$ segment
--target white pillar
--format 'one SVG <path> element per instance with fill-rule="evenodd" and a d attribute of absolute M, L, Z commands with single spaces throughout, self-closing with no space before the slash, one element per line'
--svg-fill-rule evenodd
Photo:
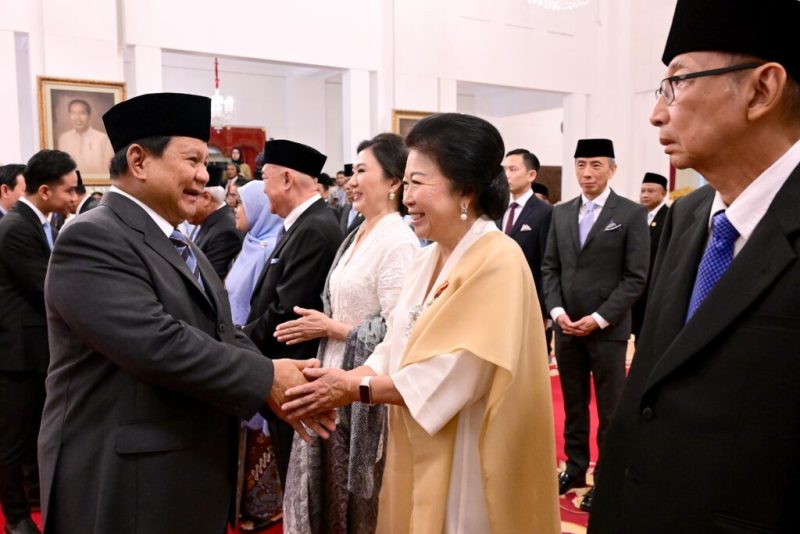
<path fill-rule="evenodd" d="M 132 59 L 133 63 L 133 78 L 128 87 L 128 98 L 148 93 L 163 92 L 163 78 L 162 57 L 161 48 L 148 46 L 137 45 L 133 47 L 133 55 Z"/>
<path fill-rule="evenodd" d="M 369 71 L 360 69 L 351 69 L 342 74 L 342 92 L 343 104 L 342 108 L 343 118 L 343 161 L 347 163 L 352 162 L 357 146 L 360 141 L 371 137 L 370 125 L 371 121 L 370 113 L 371 107 L 370 75 Z"/>
<path fill-rule="evenodd" d="M 587 95 L 578 93 L 565 96 L 563 102 L 563 123 L 564 127 L 563 132 L 562 182 L 561 201 L 567 200 L 577 196 L 581 192 L 576 180 L 574 170 L 574 152 L 578 140 L 587 136 L 587 114 L 588 100 Z"/>
<path fill-rule="evenodd" d="M 7 74 L 3 83 L 0 83 L 0 117 L 4 117 L 0 124 L 0 164 L 17 163 L 24 163 L 21 148 L 20 140 L 21 136 L 18 103 L 18 78 L 20 74 L 17 69 L 15 38 L 14 32 L 2 30 L 0 34 L 0 71 Z"/>

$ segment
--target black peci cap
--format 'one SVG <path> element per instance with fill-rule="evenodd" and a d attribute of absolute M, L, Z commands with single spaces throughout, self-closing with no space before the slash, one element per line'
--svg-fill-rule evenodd
<path fill-rule="evenodd" d="M 604 157 L 615 158 L 613 143 L 610 139 L 580 139 L 577 144 L 574 156 L 574 158 L 581 158 Z"/>
<path fill-rule="evenodd" d="M 667 178 L 661 175 L 655 173 L 647 172 L 643 178 L 642 183 L 654 183 L 662 186 L 666 190 L 668 187 L 668 182 Z"/>
<path fill-rule="evenodd" d="M 207 143 L 210 135 L 210 99 L 204 96 L 176 93 L 153 93 L 139 96 L 117 104 L 103 115 L 103 121 L 114 151 L 119 151 L 134 141 L 153 136 L 179 136 L 196 138 Z"/>
<path fill-rule="evenodd" d="M 264 164 L 271 164 L 283 166 L 313 177 L 317 177 L 321 172 L 327 158 L 324 154 L 309 146 L 299 143 L 287 140 L 272 140 L 265 143 Z"/>
<path fill-rule="evenodd" d="M 800 3 L 796 0 L 678 0 L 662 59 L 666 66 L 677 56 L 688 52 L 713 51 L 752 55 L 767 61 L 774 61 L 781 64 L 796 81 L 800 81 L 800 49 L 797 45 L 797 26 L 800 21 Z"/>

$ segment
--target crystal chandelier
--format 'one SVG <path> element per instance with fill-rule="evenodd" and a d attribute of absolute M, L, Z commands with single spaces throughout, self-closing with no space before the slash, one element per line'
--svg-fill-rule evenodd
<path fill-rule="evenodd" d="M 528 0 L 531 5 L 554 11 L 563 11 L 570 10 L 587 5 L 590 0 Z"/>
<path fill-rule="evenodd" d="M 215 56 L 214 63 L 215 85 L 214 93 L 211 98 L 211 126 L 218 132 L 224 127 L 229 125 L 233 114 L 234 106 L 234 100 L 232 96 L 224 97 L 220 94 L 219 85 L 220 85 L 218 69 L 218 60 Z"/>

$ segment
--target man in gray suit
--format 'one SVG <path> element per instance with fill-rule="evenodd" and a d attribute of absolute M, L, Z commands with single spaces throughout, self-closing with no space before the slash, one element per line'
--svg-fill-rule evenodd
<path fill-rule="evenodd" d="M 98 207 L 78 218 L 63 231 L 52 254 L 45 289 L 51 356 L 39 449 L 42 507 L 46 532 L 133 533 L 224 532 L 235 495 L 237 441 L 239 422 L 268 407 L 278 415 L 286 386 L 304 382 L 301 372 L 308 362 L 267 359 L 232 323 L 227 295 L 209 260 L 174 227 L 193 213 L 208 176 L 206 168 L 210 122 L 210 98 L 162 92 L 140 96 L 114 106 L 102 117 L 116 153 L 111 163 L 112 188 Z M 90 287 L 94 290 L 75 299 L 75 288 Z M 314 421 L 306 421 L 324 434 L 328 433 Z M 305 434 L 302 424 L 295 422 L 298 433 Z"/>
<path fill-rule="evenodd" d="M 559 475 L 559 491 L 561 495 L 572 488 L 584 485 L 589 462 L 589 423 L 590 379 L 594 379 L 599 419 L 597 442 L 601 452 L 608 423 L 624 384 L 627 342 L 631 332 L 631 307 L 644 289 L 649 263 L 649 241 L 645 208 L 614 193 L 607 184 L 616 172 L 613 144 L 609 139 L 585 139 L 579 141 L 575 153 L 575 170 L 583 194 L 554 208 L 547 247 L 542 267 L 547 307 L 556 327 L 556 355 L 563 393 L 566 416 L 564 436 L 567 459 L 566 470 Z M 593 491 L 589 491 L 580 506 L 590 511 Z"/>

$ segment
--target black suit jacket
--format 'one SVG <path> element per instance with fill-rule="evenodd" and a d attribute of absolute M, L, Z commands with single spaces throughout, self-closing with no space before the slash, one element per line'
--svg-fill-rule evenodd
<path fill-rule="evenodd" d="M 650 258 L 648 274 L 651 272 L 655 261 L 661 234 L 669 207 L 664 204 L 656 213 L 653 220 L 649 225 L 650 241 Z M 649 291 L 649 277 L 642 294 L 632 309 L 632 330 L 638 341 L 640 334 L 644 316 L 647 300 L 647 295 Z"/>
<path fill-rule="evenodd" d="M 235 216 L 233 211 L 227 204 L 211 213 L 201 225 L 200 229 L 195 237 L 195 242 L 210 262 L 220 279 L 224 280 L 230 268 L 232 261 L 241 250 L 243 237 L 236 228 Z"/>
<path fill-rule="evenodd" d="M 79 215 L 87 212 L 92 209 L 96 207 L 100 203 L 90 196 L 88 198 L 84 199 L 78 208 L 76 215 Z"/>
<path fill-rule="evenodd" d="M 265 355 L 276 358 L 288 357 L 307 358 L 317 356 L 318 339 L 291 346 L 278 342 L 273 335 L 277 325 L 298 317 L 293 310 L 294 306 L 322 310 L 321 293 L 330 267 L 343 237 L 333 212 L 324 200 L 320 199 L 303 212 L 275 248 L 255 286 L 251 302 L 251 309 L 245 331 Z"/>
<path fill-rule="evenodd" d="M 544 202 L 532 195 L 523 207 L 509 235 L 519 244 L 522 249 L 534 279 L 543 317 L 547 319 L 547 314 L 541 269 L 541 265 L 545 254 L 547 238 L 549 231 L 553 210 L 552 206 Z M 502 231 L 502 218 L 495 222 Z"/>
<path fill-rule="evenodd" d="M 44 300 L 44 283 L 51 252 L 46 237 L 43 226 L 38 217 L 30 207 L 18 201 L 0 222 L 0 371 L 27 371 L 46 372 L 49 362 L 48 336 Z"/>
<path fill-rule="evenodd" d="M 667 215 L 654 272 L 645 323 L 626 386 L 607 434 L 602 470 L 599 475 L 590 524 L 592 533 L 759 532 L 797 532 L 796 510 L 800 492 L 800 386 L 800 209 L 800 166 L 794 170 L 731 265 L 691 319 L 684 324 L 697 269 L 707 242 L 709 218 L 714 192 L 709 186 L 675 202 Z"/>
<path fill-rule="evenodd" d="M 364 219 L 363 215 L 357 213 L 352 222 L 348 224 L 349 216 L 353 208 L 351 203 L 347 203 L 340 209 L 339 220 L 339 226 L 342 233 L 345 237 L 347 235 L 360 226 Z"/>
<path fill-rule="evenodd" d="M 581 249 L 579 240 L 578 219 L 581 197 L 554 207 L 544 262 L 542 267 L 548 313 L 557 307 L 563 307 L 573 321 L 596 312 L 610 323 L 608 327 L 590 334 L 594 340 L 628 340 L 631 330 L 630 309 L 643 290 L 646 281 L 649 258 L 649 242 L 645 207 L 611 192 Z"/>
<path fill-rule="evenodd" d="M 205 288 L 201 288 L 174 246 L 144 210 L 122 195 L 108 192 L 98 207 L 79 217 L 62 232 L 55 247 L 45 285 L 52 358 L 47 380 L 47 396 L 38 443 L 43 517 L 49 532 L 224 532 L 234 493 L 239 420 L 248 418 L 264 406 L 274 377 L 272 365 L 232 323 L 227 293 L 204 255 L 192 244 Z M 76 287 L 94 289 L 76 293 Z"/>

